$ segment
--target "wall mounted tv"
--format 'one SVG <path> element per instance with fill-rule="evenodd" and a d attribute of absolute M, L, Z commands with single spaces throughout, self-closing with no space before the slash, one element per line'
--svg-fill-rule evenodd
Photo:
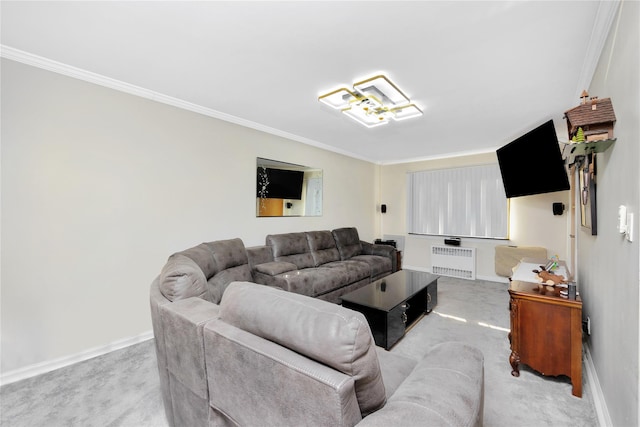
<path fill-rule="evenodd" d="M 261 174 L 264 174 L 266 169 L 266 175 L 268 182 L 266 196 L 265 198 L 276 199 L 291 199 L 300 200 L 302 197 L 302 191 L 304 175 L 304 171 L 258 167 L 257 174 L 257 190 L 258 188 L 257 197 L 261 197 L 260 192 L 260 185 Z"/>
<path fill-rule="evenodd" d="M 507 198 L 546 193 L 566 190 L 570 188 L 569 182 L 554 126 L 553 121 L 550 120 L 497 150 L 497 157 Z"/>

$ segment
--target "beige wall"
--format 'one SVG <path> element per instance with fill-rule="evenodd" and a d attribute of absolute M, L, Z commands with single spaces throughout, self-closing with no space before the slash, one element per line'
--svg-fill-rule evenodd
<path fill-rule="evenodd" d="M 640 133 L 640 70 L 639 63 L 640 41 L 640 2 L 626 1 L 620 5 L 619 14 L 614 23 L 588 92 L 592 96 L 611 98 L 617 120 L 614 128 L 615 144 L 605 153 L 597 155 L 597 196 L 598 236 L 592 236 L 584 230 L 578 230 L 578 286 L 584 301 L 584 315 L 591 318 L 591 335 L 587 341 L 612 424 L 616 426 L 637 426 L 640 420 L 638 416 L 639 383 L 639 270 L 640 258 L 638 224 L 640 217 L 640 151 L 638 137 Z M 625 205 L 634 215 L 634 242 L 628 242 L 617 230 L 619 205 Z"/>
<path fill-rule="evenodd" d="M 377 169 L 375 165 L 261 132 L 4 59 L 2 63 L 1 230 L 1 305 L 2 373 L 73 354 L 151 331 L 147 289 L 170 254 L 205 241 L 241 237 L 247 246 L 264 244 L 265 234 L 356 226 L 364 240 L 372 241 L 376 236 Z M 324 172 L 324 216 L 308 218 L 255 218 L 255 176 L 256 156 L 322 168 Z"/>
<path fill-rule="evenodd" d="M 494 264 L 495 245 L 539 246 L 547 248 L 549 256 L 557 254 L 563 259 L 567 259 L 568 215 L 554 216 L 552 212 L 552 202 L 561 202 L 568 206 L 569 191 L 515 198 L 510 200 L 510 240 L 501 240 L 462 238 L 462 246 L 476 248 L 477 264 L 477 277 L 489 280 L 506 280 L 495 275 Z M 388 212 L 382 216 L 382 234 L 405 235 L 405 251 L 403 255 L 403 266 L 429 270 L 431 266 L 430 247 L 435 244 L 443 244 L 444 237 L 406 235 L 406 173 L 415 171 L 450 168 L 484 164 L 497 163 L 495 152 L 484 154 L 402 164 L 382 166 L 380 183 L 381 203 L 388 204 Z M 527 173 L 525 167 L 522 172 Z"/>
<path fill-rule="evenodd" d="M 496 162 L 494 154 L 385 166 L 378 166 L 268 134 L 4 59 L 2 63 L 2 215 L 1 219 L 2 373 L 102 346 L 150 331 L 147 288 L 169 254 L 204 241 L 241 237 L 247 246 L 262 244 L 267 233 L 334 228 L 349 225 L 358 226 L 362 239 L 370 241 L 385 234 L 405 234 L 405 176 L 407 171 Z M 324 169 L 324 216 L 308 218 L 255 218 L 255 157 L 265 157 Z M 564 254 L 563 241 L 565 218 L 551 216 L 551 202 L 564 200 L 563 194 L 523 198 L 512 204 L 512 221 L 527 223 L 508 244 L 546 246 L 554 253 Z M 430 245 L 443 240 L 425 237 L 407 237 L 403 264 L 428 270 Z M 478 248 L 478 276 L 497 279 L 493 272 L 493 246 L 508 242 L 471 239 L 464 244 Z M 541 222 L 554 240 L 534 231 Z M 379 203 L 388 204 L 388 214 L 379 215 Z"/>

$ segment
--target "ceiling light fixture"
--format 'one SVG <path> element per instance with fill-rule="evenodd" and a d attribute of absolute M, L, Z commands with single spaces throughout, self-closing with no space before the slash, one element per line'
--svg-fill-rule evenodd
<path fill-rule="evenodd" d="M 353 90 L 343 87 L 334 90 L 318 97 L 319 101 L 335 109 L 339 109 L 343 113 L 366 127 L 373 127 L 389 123 L 391 119 L 397 121 L 422 116 L 422 112 L 403 92 L 384 75 L 377 75 L 353 84 Z"/>

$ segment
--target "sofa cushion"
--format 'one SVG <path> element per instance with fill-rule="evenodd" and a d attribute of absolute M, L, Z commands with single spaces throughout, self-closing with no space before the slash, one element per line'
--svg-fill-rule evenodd
<path fill-rule="evenodd" d="M 206 357 L 206 372 L 209 388 L 209 404 L 213 411 L 225 415 L 226 419 L 204 419 L 198 424 L 175 424 L 175 427 L 190 426 L 228 427 L 251 426 L 258 427 L 355 426 L 362 418 L 355 391 L 355 382 L 352 377 L 276 343 L 236 327 L 219 319 L 207 323 L 204 329 L 204 344 Z"/>
<path fill-rule="evenodd" d="M 342 260 L 350 259 L 351 258 L 362 253 L 362 247 L 357 230 L 356 228 L 351 227 L 349 228 L 342 228 L 331 231 L 335 240 Z"/>
<path fill-rule="evenodd" d="M 279 262 L 275 261 L 256 265 L 256 271 L 269 275 L 273 276 L 281 274 L 286 272 L 293 271 L 297 270 L 297 266 L 294 264 L 286 262 Z"/>
<path fill-rule="evenodd" d="M 216 265 L 216 273 L 229 268 L 244 264 L 248 264 L 248 257 L 242 240 L 236 237 L 235 239 L 221 240 L 204 244 L 209 247 L 213 255 Z"/>
<path fill-rule="evenodd" d="M 272 248 L 274 259 L 276 261 L 293 263 L 300 269 L 307 268 L 315 266 L 314 262 L 305 233 L 284 233 L 286 234 L 267 235 L 266 240 L 266 244 Z"/>
<path fill-rule="evenodd" d="M 362 421 L 361 426 L 413 425 L 430 425 L 481 426 L 483 421 L 484 385 L 484 359 L 481 351 L 467 344 L 456 342 L 444 342 L 434 346 L 418 364 L 390 398 L 384 408 Z"/>
<path fill-rule="evenodd" d="M 386 400 L 385 391 L 374 343 L 367 321 L 362 314 L 328 302 L 251 283 L 234 282 L 228 287 L 220 309 L 221 320 L 256 335 L 272 341 L 353 377 L 355 381 L 356 395 L 362 415 L 364 416 L 382 407 Z"/>
<path fill-rule="evenodd" d="M 203 272 L 199 265 L 192 259 L 186 256 L 178 254 L 171 255 L 160 273 L 159 282 L 159 290 L 168 300 L 173 301 L 194 297 L 205 298 L 207 291 L 207 281 Z"/>
<path fill-rule="evenodd" d="M 376 347 L 377 352 L 383 378 L 388 399 L 394 394 L 399 387 L 411 373 L 419 361 L 412 358 L 388 351 L 381 347 Z"/>
<path fill-rule="evenodd" d="M 340 260 L 340 255 L 334 238 L 330 231 L 320 231 L 306 232 L 307 239 L 314 261 L 316 267 L 327 263 Z"/>
<path fill-rule="evenodd" d="M 208 300 L 217 304 L 222 300 L 225 290 L 231 282 L 238 281 L 252 281 L 253 279 L 250 267 L 248 264 L 243 264 L 237 266 L 228 268 L 219 272 L 208 281 Z"/>
<path fill-rule="evenodd" d="M 361 280 L 370 278 L 372 275 L 370 266 L 365 262 L 354 260 L 347 260 L 343 261 L 337 261 L 328 263 L 321 266 L 324 268 L 332 269 L 332 273 L 340 272 L 346 279 L 345 284 L 349 284 L 357 282 Z"/>
<path fill-rule="evenodd" d="M 286 284 L 283 288 L 291 292 L 312 297 L 316 297 L 342 287 L 349 283 L 347 272 L 343 270 L 320 267 L 309 268 L 287 272 L 277 276 L 277 278 L 283 280 Z"/>
<path fill-rule="evenodd" d="M 371 277 L 377 277 L 383 273 L 392 271 L 392 263 L 389 258 L 375 255 L 358 255 L 350 259 L 361 262 L 366 263 L 370 267 L 371 273 Z"/>

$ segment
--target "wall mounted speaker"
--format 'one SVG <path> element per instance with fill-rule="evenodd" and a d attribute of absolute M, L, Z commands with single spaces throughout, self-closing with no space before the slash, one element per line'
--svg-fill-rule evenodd
<path fill-rule="evenodd" d="M 381 213 L 384 213 L 382 214 L 386 213 L 387 209 L 387 205 L 385 204 L 381 204 Z"/>
<path fill-rule="evenodd" d="M 559 202 L 556 202 L 552 204 L 553 214 L 556 215 L 562 215 L 564 211 L 565 207 L 563 203 Z"/>

